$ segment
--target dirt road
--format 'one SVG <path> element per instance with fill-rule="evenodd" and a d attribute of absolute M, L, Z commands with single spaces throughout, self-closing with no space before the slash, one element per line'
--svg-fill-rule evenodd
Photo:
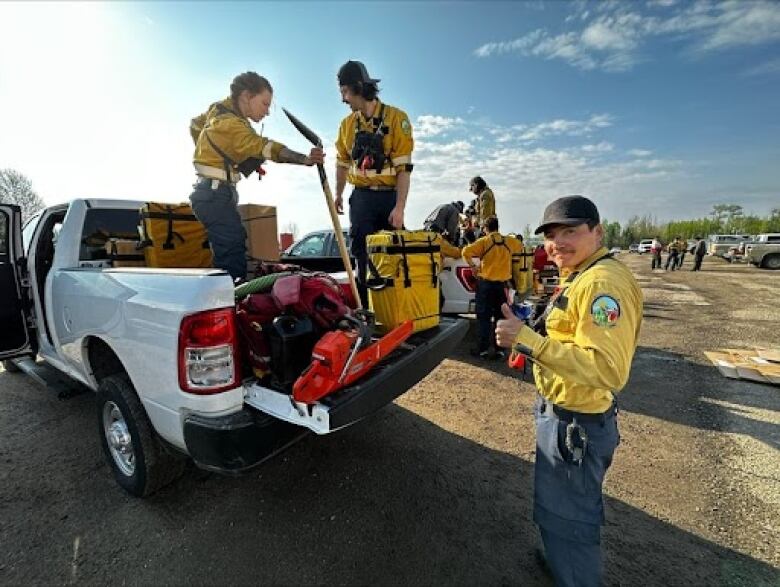
<path fill-rule="evenodd" d="M 327 438 L 309 437 L 245 477 L 227 478 L 189 470 L 182 480 L 145 501 L 129 498 L 115 485 L 99 447 L 92 396 L 83 395 L 64 401 L 20 375 L 0 372 L 0 584 L 87 583 L 174 584 L 474 584 L 551 585 L 532 560 L 536 536 L 531 517 L 534 435 L 531 411 L 534 390 L 498 363 L 474 361 L 468 354 L 469 340 L 415 389 L 371 419 Z M 780 343 L 780 272 L 766 272 L 707 259 L 702 272 L 650 273 L 648 256 L 623 255 L 642 283 L 646 301 L 644 328 L 629 384 L 621 395 L 621 443 L 606 481 L 607 526 L 603 535 L 608 585 L 779 585 L 780 576 L 780 388 L 724 379 L 705 360 L 702 349 Z"/>

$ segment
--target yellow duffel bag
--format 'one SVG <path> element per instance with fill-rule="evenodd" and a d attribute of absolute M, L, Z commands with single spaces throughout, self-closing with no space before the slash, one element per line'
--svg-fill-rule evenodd
<path fill-rule="evenodd" d="M 514 288 L 518 294 L 524 297 L 530 293 L 533 283 L 533 254 L 532 249 L 525 247 L 521 244 L 521 252 L 512 254 L 512 280 Z"/>
<path fill-rule="evenodd" d="M 408 320 L 413 320 L 415 332 L 438 326 L 440 314 L 439 273 L 441 269 L 440 247 L 436 242 L 436 234 L 428 231 L 400 231 L 383 231 L 366 237 L 369 259 L 369 277 L 368 281 L 370 309 L 374 312 L 377 321 L 384 330 L 389 330 Z"/>
<path fill-rule="evenodd" d="M 209 244 L 205 227 L 195 216 L 189 204 L 171 204 L 148 202 L 140 209 L 141 221 L 141 242 L 139 246 L 143 249 L 146 265 L 150 267 L 167 268 L 212 268 L 212 254 Z"/>

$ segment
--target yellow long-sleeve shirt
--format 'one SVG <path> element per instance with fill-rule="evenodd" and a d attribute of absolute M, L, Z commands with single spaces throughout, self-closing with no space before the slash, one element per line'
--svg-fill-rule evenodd
<path fill-rule="evenodd" d="M 224 171 L 225 163 L 223 158 L 212 146 L 212 142 L 235 163 L 230 166 L 234 182 L 240 177 L 236 166 L 249 158 L 261 158 L 278 161 L 279 155 L 284 146 L 283 144 L 258 135 L 247 118 L 243 117 L 234 109 L 232 99 L 227 98 L 220 102 L 212 104 L 206 112 L 192 119 L 190 126 L 190 133 L 195 145 L 193 161 L 199 174 L 209 177 L 220 178 L 219 171 Z M 203 171 L 204 167 L 217 171 L 210 172 Z"/>
<path fill-rule="evenodd" d="M 382 104 L 378 99 L 372 116 L 379 117 L 381 111 L 387 131 L 382 140 L 386 160 L 380 173 L 373 169 L 360 170 L 360 162 L 354 161 L 351 156 L 357 130 L 373 132 L 376 130 L 373 119 L 366 120 L 360 112 L 353 112 L 342 120 L 335 145 L 337 149 L 337 165 L 348 169 L 347 181 L 357 187 L 380 186 L 396 186 L 396 173 L 411 168 L 414 143 L 411 124 L 406 113 L 395 107 Z"/>
<path fill-rule="evenodd" d="M 457 259 L 461 257 L 461 248 L 454 246 L 446 239 L 442 235 L 437 233 L 433 241 L 440 246 L 440 251 L 442 266 L 446 257 Z"/>
<path fill-rule="evenodd" d="M 516 336 L 514 349 L 529 355 L 534 360 L 534 376 L 539 393 L 551 402 L 568 410 L 586 413 L 601 413 L 608 409 L 614 398 L 613 394 L 621 390 L 627 382 L 641 326 L 643 302 L 640 288 L 629 269 L 615 259 L 605 259 L 593 265 L 594 261 L 607 254 L 607 250 L 602 247 L 575 270 L 582 271 L 570 284 L 563 283 L 564 290 L 558 303 L 548 316 L 546 322 L 548 336 L 545 337 L 524 326 Z M 562 271 L 561 280 L 567 279 L 571 272 Z"/>
<path fill-rule="evenodd" d="M 488 217 L 496 215 L 495 200 L 495 196 L 490 188 L 486 188 L 478 195 L 478 203 L 479 223 L 480 227 Z"/>
<path fill-rule="evenodd" d="M 522 252 L 523 248 L 521 243 L 515 238 L 504 236 L 497 232 L 493 232 L 484 236 L 463 248 L 462 258 L 471 265 L 475 257 L 480 259 L 480 266 L 477 276 L 488 281 L 508 281 L 512 276 L 512 255 Z"/>

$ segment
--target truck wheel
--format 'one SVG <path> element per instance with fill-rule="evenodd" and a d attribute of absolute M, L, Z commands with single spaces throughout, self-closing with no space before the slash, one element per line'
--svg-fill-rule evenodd
<path fill-rule="evenodd" d="M 116 481 L 129 493 L 138 497 L 145 497 L 175 480 L 183 473 L 185 464 L 184 460 L 177 458 L 165 451 L 155 433 L 144 409 L 132 385 L 126 375 L 111 375 L 101 381 L 97 394 L 97 418 L 102 447 L 113 471 Z"/>
<path fill-rule="evenodd" d="M 3 367 L 7 372 L 12 373 L 16 373 L 20 372 L 20 370 L 12 360 L 4 360 L 3 362 L 2 360 Z"/>
<path fill-rule="evenodd" d="M 762 262 L 761 267 L 766 269 L 775 270 L 780 270 L 780 254 L 773 254 L 765 256 Z"/>

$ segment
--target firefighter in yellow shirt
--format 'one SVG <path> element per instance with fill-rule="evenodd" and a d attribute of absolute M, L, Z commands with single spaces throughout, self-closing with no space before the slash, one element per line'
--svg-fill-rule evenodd
<path fill-rule="evenodd" d="M 603 233 L 597 208 L 590 200 L 581 196 L 569 196 L 555 201 L 546 208 L 543 221 L 536 231 L 544 233 L 546 251 L 561 271 L 561 285 L 538 324 L 546 324 L 546 337 L 514 317 L 507 306 L 502 307 L 504 316 L 496 330 L 497 343 L 531 358 L 538 394 L 535 409 L 537 440 L 535 466 L 534 517 L 544 544 L 546 561 L 558 585 L 600 585 L 602 574 L 600 543 L 600 528 L 604 520 L 602 493 L 603 480 L 619 441 L 615 395 L 627 382 L 642 320 L 642 293 L 630 270 L 612 257 L 601 244 Z"/>
<path fill-rule="evenodd" d="M 231 96 L 211 105 L 208 111 L 191 120 L 190 133 L 195 145 L 193 162 L 198 179 L 194 185 L 190 198 L 195 216 L 204 224 L 212 250 L 215 266 L 227 270 L 235 281 L 246 278 L 246 233 L 237 210 L 238 194 L 235 187 L 242 174 L 248 177 L 254 171 L 262 174 L 261 163 L 268 159 L 277 162 L 311 166 L 323 162 L 324 155 L 321 148 L 313 148 L 308 156 L 292 151 L 280 143 L 258 135 L 249 121 L 258 122 L 267 116 L 274 93 L 268 80 L 254 72 L 246 72 L 235 77 L 230 87 Z"/>
<path fill-rule="evenodd" d="M 475 207 L 478 219 L 478 226 L 482 227 L 488 218 L 492 216 L 496 216 L 495 197 L 492 190 L 488 187 L 484 179 L 479 176 L 475 176 L 470 183 L 469 191 L 475 194 L 476 198 L 476 205 Z"/>
<path fill-rule="evenodd" d="M 676 265 L 677 269 L 681 269 L 687 252 L 689 247 L 688 242 L 685 238 L 679 237 L 678 236 L 679 240 L 678 245 L 679 251 Z"/>
<path fill-rule="evenodd" d="M 378 80 L 370 77 L 364 65 L 357 61 L 348 61 L 340 69 L 337 76 L 343 102 L 353 111 L 341 121 L 336 142 L 337 155 L 335 204 L 338 212 L 343 214 L 343 194 L 347 181 L 355 187 L 349 199 L 349 212 L 352 255 L 356 258 L 358 288 L 365 308 L 368 304 L 366 282 L 368 258 L 366 243 L 366 236 L 381 230 L 402 229 L 404 222 L 404 215 L 412 168 L 412 153 L 414 145 L 411 125 L 405 112 L 378 100 Z"/>
<path fill-rule="evenodd" d="M 513 256 L 522 252 L 523 246 L 517 239 L 501 235 L 498 231 L 499 227 L 497 218 L 493 216 L 487 219 L 482 228 L 485 235 L 463 248 L 462 257 L 469 265 L 477 277 L 477 286 L 475 300 L 478 329 L 478 345 L 470 350 L 473 356 L 486 359 L 491 357 L 491 346 L 495 346 L 494 331 L 494 322 L 502 317 L 501 308 L 506 299 L 505 287 L 512 278 L 512 266 Z M 496 349 L 494 356 L 499 358 L 503 356 L 503 351 Z M 476 268 L 474 258 L 480 259 L 480 267 Z"/>

